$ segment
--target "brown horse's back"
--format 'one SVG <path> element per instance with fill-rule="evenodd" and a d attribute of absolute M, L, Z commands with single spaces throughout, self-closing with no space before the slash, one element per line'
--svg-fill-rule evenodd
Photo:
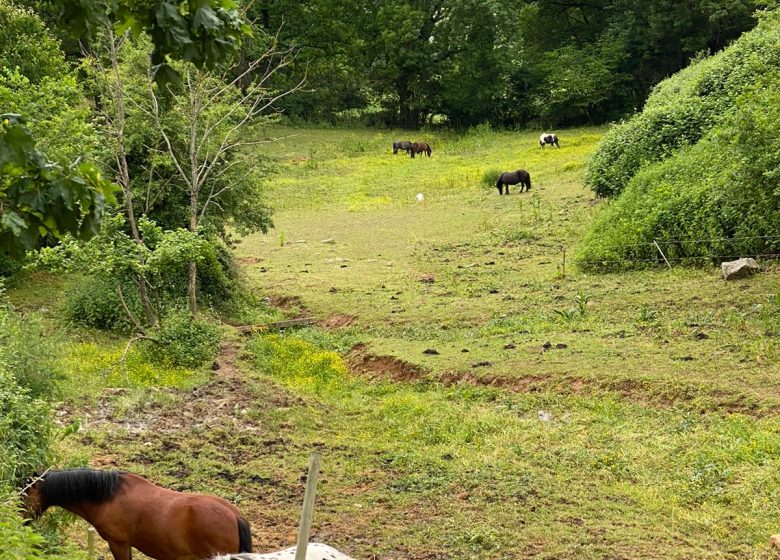
<path fill-rule="evenodd" d="M 176 560 L 209 558 L 219 553 L 229 553 L 246 552 L 246 537 L 248 525 L 234 505 L 219 497 L 196 494 L 183 493 L 159 487 L 137 475 L 127 474 L 121 491 L 109 502 L 103 504 L 105 511 L 101 518 L 113 518 L 111 533 L 148 556 L 157 560 Z M 243 531 L 239 519 L 246 525 Z M 251 549 L 251 536 L 249 536 L 249 545 Z M 102 536 L 102 530 L 95 524 Z"/>

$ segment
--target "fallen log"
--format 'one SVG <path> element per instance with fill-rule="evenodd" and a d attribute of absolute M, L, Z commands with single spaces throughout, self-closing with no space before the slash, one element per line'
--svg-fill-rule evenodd
<path fill-rule="evenodd" d="M 247 325 L 239 325 L 234 327 L 243 334 L 249 334 L 261 332 L 265 332 L 279 330 L 287 328 L 308 326 L 316 323 L 318 319 L 314 317 L 308 317 L 304 318 L 290 319 L 275 322 Z"/>

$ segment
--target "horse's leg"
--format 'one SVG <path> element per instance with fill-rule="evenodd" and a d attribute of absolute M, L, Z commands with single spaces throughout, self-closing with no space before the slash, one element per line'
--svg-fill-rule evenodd
<path fill-rule="evenodd" d="M 113 556 L 115 560 L 132 560 L 132 555 L 131 548 L 127 543 L 122 544 L 114 541 L 109 541 L 109 547 Z"/>

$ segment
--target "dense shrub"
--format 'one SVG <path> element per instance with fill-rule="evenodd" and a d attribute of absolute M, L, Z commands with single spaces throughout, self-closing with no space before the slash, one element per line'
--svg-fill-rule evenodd
<path fill-rule="evenodd" d="M 144 345 L 144 351 L 150 361 L 169 366 L 198 367 L 214 359 L 218 352 L 221 338 L 219 330 L 216 326 L 203 320 L 191 319 L 188 313 L 182 310 L 174 310 L 164 317 L 159 326 L 150 334 L 156 341 L 150 341 Z"/>
<path fill-rule="evenodd" d="M 24 525 L 24 521 L 18 513 L 18 495 L 11 488 L 0 487 L 0 541 L 3 545 L 3 558 L 10 560 L 42 560 L 47 557 L 41 547 L 44 541 L 43 537 L 34 532 L 31 528 Z"/>
<path fill-rule="evenodd" d="M 757 28 L 745 34 L 731 46 L 712 57 L 696 61 L 690 66 L 657 86 L 649 98 L 643 112 L 616 126 L 608 132 L 591 160 L 586 177 L 587 184 L 600 196 L 613 196 L 621 193 L 632 177 L 644 166 L 668 157 L 684 146 L 696 142 L 721 122 L 728 114 L 736 99 L 766 75 L 780 67 L 780 12 L 774 12 L 765 16 Z"/>
<path fill-rule="evenodd" d="M 49 463 L 50 455 L 49 444 L 52 427 L 48 405 L 42 400 L 32 397 L 28 390 L 18 384 L 12 375 L 0 363 L 0 481 L 11 483 L 19 483 L 26 476 Z"/>
<path fill-rule="evenodd" d="M 776 73 L 740 97 L 719 128 L 712 131 L 701 141 L 658 164 L 646 167 L 630 181 L 624 193 L 600 215 L 577 256 L 582 267 L 589 269 L 606 270 L 652 266 L 662 261 L 651 241 L 657 239 L 670 259 L 700 264 L 742 256 L 780 252 L 780 139 L 777 134 L 780 127 L 780 77 Z"/>
<path fill-rule="evenodd" d="M 66 295 L 64 310 L 66 315 L 71 321 L 88 327 L 106 330 L 114 330 L 127 333 L 133 331 L 133 326 L 123 309 L 117 291 L 117 281 L 100 276 L 77 277 L 71 284 Z M 141 317 L 141 306 L 136 287 L 127 283 L 123 284 L 122 292 L 126 303 L 136 317 Z"/>
<path fill-rule="evenodd" d="M 14 6 L 10 0 L 0 0 L 0 68 L 12 70 L 16 68 L 33 82 L 37 82 L 46 77 L 61 77 L 69 71 L 58 41 L 50 34 L 42 20 L 31 10 Z"/>
<path fill-rule="evenodd" d="M 4 310 L 0 310 L 0 363 L 4 366 L 5 370 L 19 385 L 28 390 L 33 397 L 47 398 L 55 392 L 55 383 L 64 376 L 59 360 L 61 344 L 59 337 L 46 330 L 41 317 L 30 313 L 22 317 Z"/>

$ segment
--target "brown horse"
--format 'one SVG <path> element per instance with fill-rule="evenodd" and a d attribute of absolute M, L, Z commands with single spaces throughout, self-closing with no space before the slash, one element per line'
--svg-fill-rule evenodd
<path fill-rule="evenodd" d="M 420 142 L 418 143 L 412 143 L 410 150 L 411 158 L 414 158 L 416 154 L 426 153 L 429 158 L 432 152 L 430 145 L 424 142 Z"/>
<path fill-rule="evenodd" d="M 131 549 L 135 548 L 155 560 L 198 560 L 212 557 L 217 554 L 251 552 L 251 536 L 249 524 L 240 514 L 237 508 L 226 500 L 212 496 L 183 493 L 162 488 L 139 476 L 128 472 L 85 469 L 72 469 L 59 471 L 50 471 L 32 478 L 23 491 L 24 508 L 28 518 L 36 519 L 52 506 L 59 506 L 81 517 L 91 524 L 108 543 L 115 560 L 131 560 Z"/>

